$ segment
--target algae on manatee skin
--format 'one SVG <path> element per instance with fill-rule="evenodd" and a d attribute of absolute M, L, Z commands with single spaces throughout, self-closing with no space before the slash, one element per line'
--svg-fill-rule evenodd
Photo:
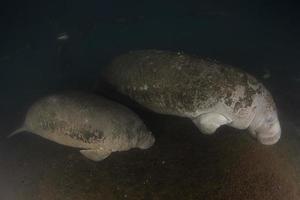
<path fill-rule="evenodd" d="M 107 68 L 104 72 L 103 78 L 123 94 L 128 95 L 139 103 L 155 111 L 164 113 L 175 114 L 181 114 L 184 112 L 193 112 L 199 109 L 208 109 L 213 107 L 219 102 L 223 101 L 228 106 L 237 111 L 241 108 L 246 108 L 252 105 L 255 95 L 262 92 L 262 88 L 255 78 L 240 70 L 228 65 L 224 65 L 214 60 L 192 56 L 183 53 L 154 50 L 143 50 L 139 51 L 134 51 L 117 57 Z M 243 88 L 244 94 L 239 96 L 236 100 L 234 93 L 237 87 Z"/>

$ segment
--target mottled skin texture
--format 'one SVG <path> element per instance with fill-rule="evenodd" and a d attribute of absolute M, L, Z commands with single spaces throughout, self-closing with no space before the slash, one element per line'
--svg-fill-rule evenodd
<path fill-rule="evenodd" d="M 71 146 L 85 150 L 96 150 L 97 153 L 90 156 L 81 151 L 81 153 L 91 159 L 97 161 L 101 160 L 108 156 L 111 152 L 128 150 L 137 147 L 143 149 L 149 148 L 154 142 L 154 138 L 151 133 L 137 115 L 125 107 L 121 105 L 98 96 L 77 92 L 74 93 L 60 94 L 48 96 L 41 99 L 31 106 L 28 112 L 22 129 L 36 134 L 40 136 L 63 145 Z"/>
<path fill-rule="evenodd" d="M 154 50 L 144 50 L 142 51 L 135 51 L 119 56 L 104 70 L 102 78 L 117 91 L 128 96 L 140 104 L 158 113 L 175 115 L 191 118 L 202 132 L 207 133 L 213 133 L 221 125 L 226 124 L 233 127 L 241 129 L 249 128 L 252 135 L 258 138 L 263 144 L 272 144 L 278 141 L 280 137 L 280 127 L 277 116 L 276 109 L 273 99 L 265 87 L 249 74 L 230 66 L 226 66 L 212 60 L 193 57 L 182 53 Z M 258 121 L 267 121 L 266 117 L 269 121 L 266 127 L 257 132 L 258 126 L 263 126 L 264 122 L 259 124 Z M 276 124 L 276 130 L 269 132 L 271 124 Z M 260 138 L 260 134 L 264 136 L 264 142 Z"/>

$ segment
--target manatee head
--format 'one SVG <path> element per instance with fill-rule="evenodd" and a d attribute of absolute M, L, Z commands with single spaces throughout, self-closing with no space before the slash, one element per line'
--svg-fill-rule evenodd
<path fill-rule="evenodd" d="M 265 93 L 260 100 L 259 103 L 258 107 L 256 111 L 255 116 L 249 127 L 250 132 L 257 140 L 263 144 L 267 145 L 271 145 L 277 143 L 281 136 L 281 128 L 280 123 L 278 117 L 277 110 L 274 102 L 269 92 L 265 90 Z"/>

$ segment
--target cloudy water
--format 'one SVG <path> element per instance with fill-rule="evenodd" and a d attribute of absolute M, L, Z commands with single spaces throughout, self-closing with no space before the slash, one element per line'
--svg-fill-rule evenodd
<path fill-rule="evenodd" d="M 62 0 L 43 1 L 33 0 L 23 1 L 13 0 L 1 4 L 0 11 L 1 32 L 0 39 L 0 200 L 86 200 L 103 199 L 110 200 L 119 199 L 142 200 L 187 199 L 238 200 L 300 200 L 300 69 L 300 46 L 299 5 L 297 1 L 290 0 L 285 2 L 267 1 L 217 1 L 200 0 L 176 1 L 134 1 L 95 1 Z M 145 109 L 127 104 L 125 100 L 108 93 L 104 94 L 121 104 L 127 105 L 140 117 L 156 138 L 155 143 L 151 148 L 143 150 L 135 148 L 125 151 L 115 152 L 102 161 L 95 162 L 81 155 L 78 148 L 61 145 L 28 132 L 24 132 L 7 139 L 7 136 L 22 125 L 29 107 L 41 97 L 51 94 L 68 90 L 79 90 L 100 95 L 102 91 L 97 89 L 103 69 L 116 57 L 130 51 L 144 49 L 165 50 L 208 58 L 239 68 L 255 76 L 271 92 L 277 107 L 282 133 L 280 141 L 273 145 L 263 145 L 251 137 L 247 130 L 240 130 L 225 126 L 220 127 L 214 135 L 205 135 L 200 132 L 190 119 L 176 116 L 159 114 Z"/>

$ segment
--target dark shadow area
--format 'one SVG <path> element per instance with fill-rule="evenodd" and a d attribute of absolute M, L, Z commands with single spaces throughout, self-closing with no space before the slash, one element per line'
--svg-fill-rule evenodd
<path fill-rule="evenodd" d="M 139 1 L 135 0 L 125 1 L 95 1 L 62 0 L 43 1 L 33 0 L 21 1 L 14 0 L 1 3 L 0 10 L 0 90 L 0 200 L 51 200 L 70 199 L 74 200 L 111 199 L 154 200 L 165 199 L 270 200 L 300 200 L 300 148 L 300 74 L 299 65 L 300 50 L 299 2 L 290 0 L 281 2 L 263 0 L 245 1 L 205 1 Z M 98 163 L 87 160 L 75 149 L 62 146 L 28 133 L 23 133 L 10 139 L 5 138 L 8 134 L 20 126 L 28 108 L 35 100 L 44 95 L 64 90 L 77 89 L 94 92 L 95 85 L 99 82 L 101 71 L 115 56 L 128 51 L 139 49 L 158 49 L 178 51 L 209 57 L 245 70 L 261 80 L 272 93 L 277 105 L 283 130 L 282 140 L 274 146 L 264 146 L 256 142 L 247 132 L 225 127 L 220 128 L 215 135 L 208 136 L 201 134 L 191 121 L 187 119 L 152 113 L 113 93 L 96 92 L 129 106 L 139 114 L 156 137 L 156 143 L 152 148 L 143 151 L 136 149 L 125 152 L 114 153 L 103 161 Z"/>

